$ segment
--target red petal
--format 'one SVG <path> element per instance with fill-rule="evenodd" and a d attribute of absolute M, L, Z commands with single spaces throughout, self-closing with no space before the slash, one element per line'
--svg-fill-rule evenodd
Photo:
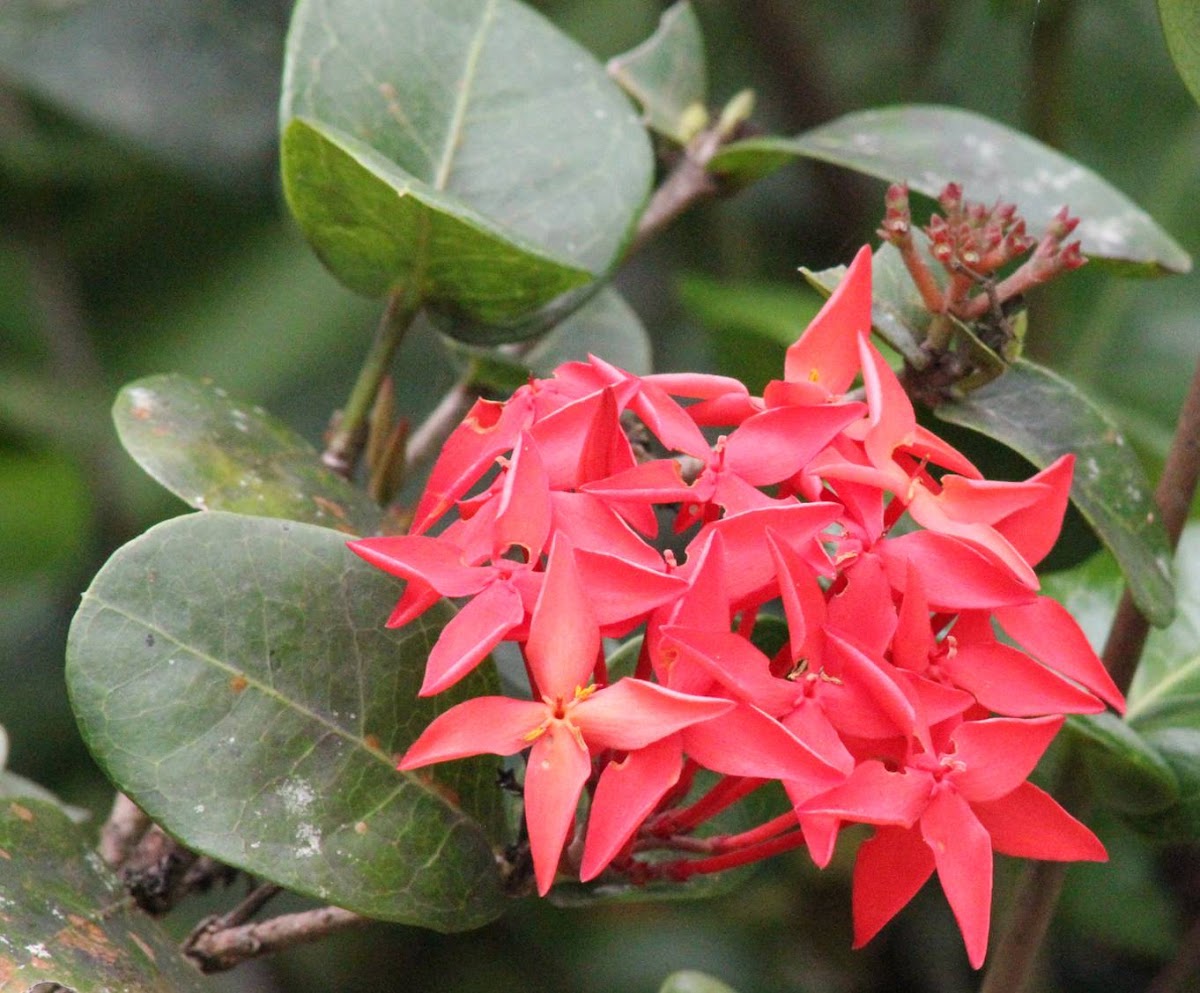
<path fill-rule="evenodd" d="M 818 452 L 825 448 L 836 434 L 865 413 L 865 408 L 860 402 L 816 407 L 781 407 L 767 410 L 746 420 L 729 436 L 725 451 L 725 467 L 754 486 L 765 486 L 793 476 L 808 464 Z"/>
<path fill-rule="evenodd" d="M 469 699 L 453 707 L 435 719 L 409 748 L 399 764 L 399 768 L 406 771 L 431 764 L 482 754 L 513 755 L 529 746 L 528 736 L 551 714 L 544 703 L 492 696 Z"/>
<path fill-rule="evenodd" d="M 924 530 L 877 542 L 875 549 L 884 565 L 890 582 L 895 589 L 904 591 L 909 561 L 920 572 L 930 606 L 934 610 L 953 612 L 964 609 L 986 609 L 1028 602 L 1033 598 L 1033 591 L 1014 577 L 1010 571 L 957 538 Z"/>
<path fill-rule="evenodd" d="M 934 871 L 935 863 L 933 854 L 917 830 L 894 827 L 882 827 L 859 848 L 853 874 L 854 948 L 861 947 L 873 938 L 916 894 Z"/>
<path fill-rule="evenodd" d="M 476 667 L 501 640 L 524 620 L 525 614 L 520 594 L 507 582 L 496 582 L 468 602 L 443 629 L 428 658 L 424 679 L 419 695 L 428 696 L 441 692 L 454 684 Z"/>
<path fill-rule="evenodd" d="M 562 722 L 555 722 L 534 744 L 529 757 L 524 784 L 525 816 L 539 894 L 544 896 L 553 884 L 561 854 L 572 825 L 581 792 L 591 772 L 591 760 L 588 752 Z"/>
<path fill-rule="evenodd" d="M 553 529 L 566 534 L 576 549 L 577 557 L 588 550 L 603 552 L 640 566 L 662 572 L 664 568 L 663 556 L 644 541 L 625 521 L 624 514 L 627 506 L 610 503 L 593 494 L 578 492 L 551 492 Z"/>
<path fill-rule="evenodd" d="M 542 588 L 532 615 L 526 653 L 529 668 L 537 684 L 535 694 L 570 699 L 577 689 L 587 685 L 600 648 L 599 629 L 576 567 L 574 552 L 566 538 L 558 535 L 552 545 Z"/>
<path fill-rule="evenodd" d="M 788 348 L 785 363 L 785 380 L 817 384 L 828 394 L 841 395 L 850 387 L 859 370 L 859 357 L 856 346 L 858 333 L 869 334 L 871 329 L 871 291 L 872 263 L 870 247 L 862 246 L 840 283 L 798 340 Z"/>
<path fill-rule="evenodd" d="M 492 580 L 495 572 L 487 567 L 475 567 L 464 564 L 461 549 L 455 544 L 441 539 L 421 536 L 394 536 L 362 539 L 348 543 L 348 547 L 356 554 L 372 565 L 392 575 L 408 579 L 417 579 L 437 590 L 442 596 L 457 597 L 474 595 Z"/>
<path fill-rule="evenodd" d="M 1032 506 L 1016 512 L 995 523 L 996 530 L 1003 534 L 1030 564 L 1036 566 L 1050 551 L 1058 537 L 1069 497 L 1075 459 L 1073 455 L 1064 455 L 1028 481 L 1046 484 L 1050 494 Z"/>
<path fill-rule="evenodd" d="M 788 628 L 791 659 L 795 661 L 805 658 L 818 664 L 824 654 L 824 623 L 826 615 L 826 603 L 815 573 L 805 560 L 769 526 L 766 530 L 767 543 L 775 565 Z"/>
<path fill-rule="evenodd" d="M 511 546 L 519 546 L 526 551 L 528 561 L 535 562 L 540 558 L 550 531 L 550 483 L 537 446 L 528 433 L 522 433 L 506 470 L 496 513 L 493 535 L 493 557 L 500 557 Z"/>
<path fill-rule="evenodd" d="M 999 799 L 1018 787 L 1029 775 L 1064 722 L 1064 718 L 1060 716 L 1029 719 L 1001 718 L 965 722 L 955 729 L 951 737 L 955 747 L 953 758 L 966 765 L 963 769 L 954 771 L 951 776 L 956 787 L 968 801 L 975 802 Z"/>
<path fill-rule="evenodd" d="M 928 604 L 924 594 L 920 572 L 910 560 L 907 564 L 905 592 L 899 611 L 898 622 L 893 641 L 893 661 L 898 667 L 920 673 L 928 667 L 930 653 L 937 642 L 931 624 Z"/>
<path fill-rule="evenodd" d="M 589 745 L 597 749 L 608 748 L 625 751 L 641 748 L 694 724 L 710 720 L 732 709 L 735 703 L 728 700 L 684 694 L 640 679 L 625 678 L 595 692 L 572 708 L 570 720 L 580 729 Z"/>
<path fill-rule="evenodd" d="M 994 641 L 990 644 L 960 645 L 958 653 L 942 662 L 942 668 L 955 684 L 969 691 L 977 700 L 991 711 L 1004 716 L 1025 717 L 1070 713 L 1094 713 L 1104 709 L 1103 703 L 1090 693 L 1071 683 L 1017 650 Z"/>
<path fill-rule="evenodd" d="M 820 868 L 826 868 L 832 858 L 841 825 L 840 818 L 823 815 L 798 815 L 798 820 L 802 829 L 806 845 L 815 865 Z"/>
<path fill-rule="evenodd" d="M 528 393 L 517 393 L 505 404 L 482 399 L 477 400 L 462 422 L 451 434 L 444 444 L 415 512 L 410 531 L 414 536 L 426 530 L 464 495 L 491 466 L 497 456 L 512 448 L 520 432 L 532 420 L 532 404 Z"/>
<path fill-rule="evenodd" d="M 972 812 L 966 801 L 953 790 L 947 789 L 936 793 L 921 821 L 922 836 L 933 852 L 939 880 L 962 933 L 971 967 L 980 968 L 986 955 L 991 905 L 993 862 L 991 841 L 986 831 Z"/>
<path fill-rule="evenodd" d="M 404 592 L 385 623 L 387 628 L 399 628 L 416 619 L 441 598 L 441 594 L 426 583 L 418 579 L 413 578 L 408 580 Z"/>
<path fill-rule="evenodd" d="M 630 753 L 620 762 L 609 762 L 601 775 L 592 801 L 580 874 L 581 881 L 588 881 L 601 873 L 621 850 L 664 795 L 678 781 L 682 760 L 682 744 L 679 735 L 673 735 Z"/>
<path fill-rule="evenodd" d="M 1032 783 L 1024 782 L 1009 794 L 995 801 L 972 803 L 972 809 L 991 837 L 993 849 L 1009 856 L 1055 861 L 1107 861 L 1108 856 L 1101 842 L 1088 828 L 1069 814 L 1051 797 Z"/>
<path fill-rule="evenodd" d="M 1039 597 L 1034 602 L 998 609 L 995 613 L 996 618 L 1007 633 L 1031 654 L 1053 669 L 1081 684 L 1123 714 L 1125 707 L 1124 699 L 1076 621 L 1060 603 L 1048 597 Z"/>
<path fill-rule="evenodd" d="M 832 767 L 779 723 L 755 708 L 740 703 L 736 708 L 714 719 L 693 725 L 683 732 L 685 752 L 706 768 L 724 774 L 757 778 L 789 780 L 797 791 L 812 796 L 844 781 L 845 773 Z"/>
<path fill-rule="evenodd" d="M 682 596 L 687 589 L 687 581 L 680 576 L 663 572 L 660 568 L 646 568 L 612 554 L 603 554 L 598 551 L 576 550 L 575 559 L 581 584 L 588 591 L 591 609 L 597 623 L 604 628 L 621 627 L 632 621 L 637 624 L 654 609 Z M 605 636 L 616 636 L 625 632 L 606 631 Z"/>
<path fill-rule="evenodd" d="M 868 760 L 858 765 L 844 784 L 808 800 L 798 809 L 798 813 L 816 813 L 830 815 L 851 822 L 908 827 L 917 822 L 929 803 L 933 782 L 931 774 L 916 770 L 891 772 L 878 760 Z"/>
<path fill-rule="evenodd" d="M 780 716 L 792 710 L 803 693 L 802 685 L 771 675 L 770 661 L 746 639 L 733 632 L 666 626 L 662 630 L 664 648 L 677 647 L 686 662 L 700 666 L 733 695 L 744 702 L 752 704 L 772 716 Z"/>

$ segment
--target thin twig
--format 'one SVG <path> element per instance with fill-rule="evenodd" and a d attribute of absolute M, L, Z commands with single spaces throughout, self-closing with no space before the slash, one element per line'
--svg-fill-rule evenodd
<path fill-rule="evenodd" d="M 289 947 L 322 939 L 336 932 L 370 923 L 370 919 L 343 909 L 331 906 L 277 917 L 263 921 L 217 930 L 206 930 L 192 935 L 182 950 L 202 972 L 209 973 L 230 969 L 247 960 L 277 952 Z"/>
<path fill-rule="evenodd" d="M 117 871 L 122 868 L 137 845 L 152 823 L 149 817 L 130 799 L 124 793 L 117 793 L 109 816 L 102 828 L 98 849 L 101 857 L 107 865 Z"/>

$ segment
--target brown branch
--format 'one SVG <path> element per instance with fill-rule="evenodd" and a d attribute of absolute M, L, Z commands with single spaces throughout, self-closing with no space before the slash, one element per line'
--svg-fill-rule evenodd
<path fill-rule="evenodd" d="M 151 825 L 151 820 L 138 806 L 123 793 L 117 793 L 109 816 L 102 828 L 98 850 L 106 864 L 115 870 L 121 869 Z"/>
<path fill-rule="evenodd" d="M 185 942 L 183 952 L 204 973 L 228 970 L 249 959 L 277 952 L 289 947 L 319 940 L 336 932 L 370 923 L 370 919 L 340 908 L 330 906 L 272 918 L 261 922 L 224 927 L 222 918 L 213 919 L 200 926 Z"/>

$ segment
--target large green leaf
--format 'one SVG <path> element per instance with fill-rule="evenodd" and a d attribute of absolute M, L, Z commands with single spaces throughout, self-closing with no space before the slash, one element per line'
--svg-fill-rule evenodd
<path fill-rule="evenodd" d="M 365 493 L 322 466 L 317 452 L 306 440 L 259 408 L 233 400 L 222 388 L 175 374 L 146 377 L 122 388 L 112 411 L 120 439 L 127 451 L 150 476 L 195 509 L 230 511 L 260 516 L 279 517 L 326 526 L 354 535 L 375 534 L 383 514 Z"/>
<path fill-rule="evenodd" d="M 1181 78 L 1194 98 L 1200 103 L 1200 10 L 1192 0 L 1158 0 L 1158 10 L 1168 49 Z"/>
<path fill-rule="evenodd" d="M 971 428 L 1010 447 L 1041 469 L 1065 453 L 1074 453 L 1077 459 L 1071 494 L 1074 503 L 1119 561 L 1137 605 L 1154 624 L 1161 626 L 1172 620 L 1173 600 L 1168 541 L 1153 502 L 1151 489 L 1138 458 L 1109 418 L 1074 386 L 1051 371 L 1021 359 L 1004 374 L 958 400 L 940 405 L 935 412 L 944 421 Z"/>
<path fill-rule="evenodd" d="M 157 923 L 127 903 L 121 886 L 93 852 L 89 833 L 71 822 L 58 808 L 39 799 L 0 799 L 0 922 L 0 990 L 70 990 L 78 993 L 199 993 L 207 987 Z"/>
<path fill-rule="evenodd" d="M 696 105 L 704 110 L 707 90 L 707 71 L 704 44 L 700 23 L 690 2 L 681 0 L 665 11 L 655 32 L 637 47 L 610 60 L 607 66 L 608 73 L 642 106 L 644 119 L 650 128 L 685 145 L 692 137 L 683 126 L 688 109 Z"/>
<path fill-rule="evenodd" d="M 451 608 L 434 609 L 398 632 L 382 627 L 398 591 L 396 582 L 361 563 L 345 548 L 343 534 L 308 524 L 215 512 L 166 521 L 117 551 L 94 580 L 70 629 L 67 670 L 69 690 L 84 738 L 109 776 L 158 822 L 192 848 L 290 888 L 371 916 L 451 931 L 478 926 L 499 914 L 503 900 L 493 849 L 503 832 L 494 761 L 476 760 L 439 766 L 435 777 L 397 773 L 394 760 L 433 718 L 463 696 L 494 691 L 495 677 L 483 668 L 450 693 L 420 701 L 416 696 L 428 652 Z"/>
<path fill-rule="evenodd" d="M 795 157 L 812 158 L 894 182 L 905 181 L 913 190 L 935 197 L 949 181 L 960 182 L 968 199 L 990 203 L 998 199 L 1017 204 L 1035 235 L 1064 204 L 1081 220 L 1077 233 L 1087 256 L 1121 262 L 1144 272 L 1188 272 L 1192 266 L 1190 256 L 1136 204 L 1089 169 L 1032 138 L 978 114 L 951 107 L 919 105 L 904 105 L 851 113 L 792 138 L 763 137 L 730 144 L 711 160 L 710 169 L 743 182 L 767 174 Z"/>
<path fill-rule="evenodd" d="M 282 104 L 284 185 L 292 210 L 324 262 L 350 287 L 374 295 L 401 286 L 434 304 L 487 323 L 504 324 L 609 268 L 627 238 L 653 176 L 649 142 L 629 103 L 596 60 L 532 10 L 515 0 L 383 0 L 368 10 L 350 0 L 300 0 L 288 39 Z"/>

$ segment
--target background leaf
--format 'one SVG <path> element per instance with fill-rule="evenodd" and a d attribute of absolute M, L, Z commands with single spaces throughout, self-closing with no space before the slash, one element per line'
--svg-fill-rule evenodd
<path fill-rule="evenodd" d="M 209 183 L 245 178 L 247 172 L 259 174 L 264 184 L 274 159 L 275 99 L 287 5 L 281 2 L 258 3 L 218 0 L 197 4 L 188 0 L 89 0 L 79 3 L 46 4 L 37 0 L 8 0 L 0 6 L 0 66 L 5 76 L 95 126 L 133 140 L 143 148 Z M 175 85 L 180 77 L 189 80 L 186 87 Z"/>
<path fill-rule="evenodd" d="M 690 2 L 681 0 L 663 12 L 656 31 L 639 46 L 608 61 L 607 71 L 642 108 L 647 126 L 681 144 L 686 144 L 692 136 L 681 127 L 686 110 L 697 104 L 704 110 L 707 96 L 707 71 L 703 37 L 699 21 Z"/>
<path fill-rule="evenodd" d="M 156 922 L 125 903 L 123 888 L 91 849 L 90 834 L 71 822 L 56 806 L 36 799 L 0 799 L 0 919 L 4 923 L 0 941 L 0 990 L 23 991 L 54 982 L 80 993 L 199 993 L 206 988 L 197 972 L 184 959 Z"/>
<path fill-rule="evenodd" d="M 707 974 L 692 970 L 685 970 L 669 975 L 660 988 L 659 993 L 735 993 L 732 987 L 717 979 Z"/>
<path fill-rule="evenodd" d="M 1164 35 L 1170 55 L 1181 78 L 1195 100 L 1200 103 L 1200 12 L 1190 0 L 1158 0 L 1158 9 Z"/>
<path fill-rule="evenodd" d="M 425 243 L 426 226 L 481 228 L 484 218 L 492 236 L 510 232 L 512 246 L 532 246 L 545 257 L 531 256 L 523 281 L 559 270 L 557 293 L 608 268 L 624 243 L 648 190 L 653 169 L 648 140 L 630 105 L 596 60 L 535 12 L 514 0 L 382 0 L 365 17 L 362 6 L 343 0 L 302 0 L 294 14 L 288 41 L 281 114 L 285 127 L 283 170 L 287 195 L 307 236 L 340 279 L 367 292 L 378 292 L 412 272 L 418 293 L 439 286 L 443 304 L 454 300 L 454 284 L 505 255 L 494 239 L 455 237 Z M 504 298 L 519 291 L 500 275 L 485 294 L 480 289 L 456 304 L 488 321 L 517 316 L 531 304 Z M 389 244 L 378 211 L 398 212 L 407 193 L 414 191 L 429 209 L 419 213 L 410 244 Z"/>
<path fill-rule="evenodd" d="M 907 105 L 851 113 L 792 138 L 766 137 L 731 144 L 713 159 L 709 168 L 718 173 L 729 171 L 740 179 L 765 174 L 787 161 L 787 156 L 812 158 L 894 182 L 906 181 L 911 189 L 935 198 L 949 181 L 960 182 L 968 199 L 989 203 L 999 199 L 1017 204 L 1033 235 L 1038 235 L 1055 212 L 1065 204 L 1082 220 L 1076 232 L 1088 257 L 1125 262 L 1147 271 L 1189 272 L 1191 258 L 1153 219 L 1121 192 L 1086 167 L 1030 137 L 980 115 L 957 108 L 927 105 Z"/>
<path fill-rule="evenodd" d="M 451 613 L 436 608 L 399 632 L 383 629 L 398 584 L 351 555 L 338 532 L 305 524 L 215 512 L 166 521 L 118 551 L 95 578 L 73 623 L 68 648 L 68 684 L 84 738 L 106 771 L 149 815 L 191 847 L 281 885 L 371 916 L 446 930 L 473 928 L 498 915 L 503 902 L 492 846 L 503 831 L 494 763 L 482 760 L 441 765 L 435 779 L 396 772 L 395 759 L 433 717 L 463 697 L 493 691 L 494 676 L 482 669 L 450 693 L 423 702 L 416 697 L 429 648 Z"/>
<path fill-rule="evenodd" d="M 308 522 L 356 535 L 376 534 L 382 520 L 382 512 L 363 492 L 321 465 L 318 453 L 307 441 L 260 408 L 233 400 L 222 388 L 175 374 L 143 378 L 122 388 L 112 411 L 120 439 L 127 451 L 150 476 L 195 509 L 229 511 Z"/>
<path fill-rule="evenodd" d="M 1163 626 L 1172 619 L 1173 601 L 1168 542 L 1152 500 L 1151 489 L 1138 458 L 1106 415 L 1073 385 L 1048 370 L 1021 359 L 1003 375 L 960 399 L 940 405 L 934 412 L 940 419 L 975 430 L 1007 445 L 1041 469 L 1063 454 L 1074 452 L 1077 457 L 1071 499 L 1119 561 L 1137 605 L 1155 625 Z"/>

